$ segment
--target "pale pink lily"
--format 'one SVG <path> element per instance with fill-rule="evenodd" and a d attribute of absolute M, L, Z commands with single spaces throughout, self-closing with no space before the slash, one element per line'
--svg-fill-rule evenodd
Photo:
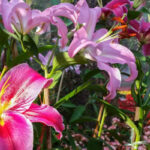
<path fill-rule="evenodd" d="M 11 1 L 5 0 L 1 0 L 1 13 L 3 21 L 5 27 L 8 31 L 13 33 L 14 31 L 13 27 L 14 28 L 19 32 L 23 34 L 27 34 L 29 32 L 34 28 L 38 26 L 42 25 L 50 20 L 45 16 L 44 16 L 42 12 L 38 10 L 31 10 L 30 6 L 27 4 L 22 0 L 9 0 Z"/>
<path fill-rule="evenodd" d="M 90 12 L 83 8 L 87 8 L 88 6 L 86 2 L 86 0 L 80 0 L 76 5 L 75 7 L 74 5 L 67 3 L 62 3 L 58 5 L 48 8 L 43 12 L 45 16 L 49 17 L 50 21 L 50 23 L 56 26 L 57 26 L 58 30 L 58 35 L 62 38 L 60 39 L 61 47 L 65 47 L 68 41 L 67 34 L 68 34 L 68 30 L 65 24 L 60 18 L 61 17 L 65 17 L 69 19 L 73 22 L 75 29 L 77 26 L 77 24 L 83 24 L 89 20 L 89 19 L 92 20 L 90 24 L 90 20 L 88 25 L 86 25 L 86 28 L 89 28 L 89 25 L 91 28 L 91 24 L 93 24 L 98 21 L 98 19 L 100 16 L 101 12 L 101 8 L 97 7 L 93 9 L 90 9 Z M 48 24 L 45 24 L 45 25 L 41 31 L 44 32 L 47 30 Z M 94 20 L 95 22 L 92 21 Z M 94 31 L 94 26 L 93 29 Z"/>
<path fill-rule="evenodd" d="M 44 16 L 48 16 L 47 17 L 49 20 L 49 22 L 44 24 L 44 26 L 40 26 L 40 33 L 43 33 L 47 31 L 49 27 L 49 24 L 52 24 L 57 27 L 58 31 L 58 35 L 61 37 L 59 42 L 61 47 L 64 48 L 66 45 L 68 41 L 68 36 L 67 38 L 68 31 L 67 27 L 63 20 L 59 17 L 65 17 L 71 20 L 74 24 L 75 27 L 77 23 L 77 14 L 75 6 L 71 4 L 67 3 L 61 3 L 58 5 L 56 5 L 48 8 L 43 11 Z"/>
<path fill-rule="evenodd" d="M 106 15 L 110 13 L 111 11 L 115 16 L 119 17 L 122 17 L 124 13 L 127 13 L 127 10 L 126 5 L 129 4 L 130 5 L 131 4 L 130 0 L 113 0 L 111 1 L 105 5 L 102 9 L 103 13 Z"/>
<path fill-rule="evenodd" d="M 111 39 L 108 35 L 106 39 L 104 36 L 109 32 L 105 29 L 101 29 L 94 32 L 97 20 L 98 20 L 101 11 L 97 11 L 97 8 L 89 8 L 85 0 L 84 2 L 81 6 L 81 10 L 80 17 L 81 22 L 84 22 L 83 26 L 78 30 L 74 33 L 74 37 L 73 40 L 70 45 L 69 48 L 68 52 L 70 57 L 74 57 L 78 52 L 84 48 L 83 52 L 84 52 L 85 57 L 89 59 L 97 62 L 97 65 L 100 70 L 104 70 L 107 71 L 108 75 L 109 75 L 110 79 L 107 85 L 107 89 L 109 90 L 109 94 L 104 98 L 107 99 L 113 99 L 116 95 L 116 90 L 120 87 L 121 79 L 121 75 L 119 69 L 113 67 L 109 64 L 116 64 L 114 63 L 124 64 L 128 64 L 128 65 L 130 69 L 131 76 L 126 80 L 129 81 L 134 80 L 137 76 L 136 64 L 135 63 L 135 58 L 131 51 L 127 48 L 117 43 L 117 39 L 115 40 Z M 81 13 L 83 9 L 86 13 L 86 18 L 84 17 L 84 13 Z M 100 41 L 99 40 L 99 39 L 104 39 Z"/>
<path fill-rule="evenodd" d="M 110 64 L 115 64 L 117 63 L 122 64 L 126 64 L 129 66 L 131 75 L 130 76 L 126 81 L 130 81 L 134 80 L 137 76 L 137 71 L 135 62 L 135 58 L 131 51 L 127 48 L 126 47 L 119 44 L 113 40 L 110 39 L 106 41 L 101 41 L 100 43 L 96 42 L 107 33 L 107 30 L 105 29 L 101 29 L 95 32 L 92 37 L 93 38 L 89 39 L 88 34 L 84 27 L 83 27 L 77 31 L 74 35 L 74 38 L 71 44 L 70 45 L 68 52 L 69 52 L 70 57 L 74 57 L 81 49 L 85 48 L 84 51 L 84 53 L 85 57 L 89 59 L 97 62 L 97 65 L 100 70 L 105 70 L 108 74 L 110 78 L 110 79 L 107 85 L 107 89 L 109 90 L 109 94 L 104 98 L 107 99 L 113 99 L 116 95 L 116 90 L 120 87 L 121 79 L 121 75 L 119 69 L 117 68 L 112 67 Z"/>
<path fill-rule="evenodd" d="M 86 1 L 87 0 L 81 0 L 77 3 L 76 7 L 78 11 L 78 16 L 77 21 L 78 23 L 83 25 L 85 29 L 89 31 L 88 34 L 88 35 L 90 39 L 95 29 L 95 26 L 98 21 L 99 18 L 101 14 L 101 9 L 100 7 L 90 8 L 89 7 Z"/>
<path fill-rule="evenodd" d="M 142 51 L 145 56 L 150 56 L 150 24 L 149 22 L 145 22 L 143 18 L 142 20 L 139 21 L 135 20 L 130 21 L 130 24 L 132 28 L 129 29 L 129 33 L 135 33 L 138 40 L 141 42 L 142 46 Z"/>
<path fill-rule="evenodd" d="M 4 76 L 0 82 L 0 149 L 5 150 L 33 150 L 33 127 L 31 122 L 40 122 L 46 125 L 51 126 L 59 133 L 58 138 L 61 138 L 64 127 L 62 118 L 58 111 L 52 107 L 47 105 L 42 104 L 41 106 L 37 104 L 32 103 L 38 95 L 43 88 L 48 87 L 52 83 L 52 79 L 46 79 L 32 69 L 26 64 L 20 64 L 7 72 Z"/>

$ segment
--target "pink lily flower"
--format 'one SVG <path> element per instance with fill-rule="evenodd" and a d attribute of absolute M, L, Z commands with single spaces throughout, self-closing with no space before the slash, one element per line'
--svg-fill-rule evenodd
<path fill-rule="evenodd" d="M 61 138 L 63 129 L 64 129 L 63 120 L 61 116 L 57 110 L 50 106 L 42 104 L 41 106 L 33 103 L 36 98 L 42 89 L 48 87 L 52 83 L 53 79 L 46 79 L 32 69 L 26 64 L 21 64 L 16 66 L 7 72 L 4 76 L 0 82 L 0 148 L 3 150 L 33 150 L 33 127 L 31 122 L 40 122 L 46 125 L 51 126 L 59 133 L 58 138 Z"/>
<path fill-rule="evenodd" d="M 127 13 L 127 9 L 125 5 L 129 4 L 130 5 L 131 4 L 130 0 L 113 0 L 111 1 L 105 5 L 102 9 L 103 13 L 107 15 L 108 14 L 111 12 L 117 17 L 122 17 L 124 13 Z"/>
<path fill-rule="evenodd" d="M 101 9 L 100 7 L 90 8 L 89 7 L 86 1 L 87 0 L 81 0 L 77 3 L 76 7 L 78 11 L 78 17 L 77 21 L 78 23 L 83 25 L 86 30 L 88 30 L 88 35 L 90 39 L 95 29 L 95 26 L 98 21 L 99 18 L 101 14 Z"/>
<path fill-rule="evenodd" d="M 100 16 L 101 12 L 101 8 L 97 7 L 93 9 L 90 9 L 90 17 L 86 17 L 89 16 L 89 12 L 85 10 L 88 10 L 86 9 L 84 10 L 84 7 L 88 7 L 86 0 L 80 0 L 76 5 L 75 7 L 74 5 L 67 3 L 62 3 L 58 5 L 53 6 L 43 11 L 44 15 L 50 18 L 50 23 L 54 25 L 58 28 L 58 35 L 61 37 L 60 42 L 62 48 L 64 48 L 66 45 L 68 41 L 67 35 L 68 31 L 68 30 L 65 24 L 59 17 L 65 17 L 69 19 L 73 22 L 75 29 L 78 23 L 79 24 L 83 24 L 89 19 L 93 21 L 93 20 L 97 22 L 97 20 Z M 43 28 L 42 32 L 45 32 L 47 30 L 48 24 L 47 22 Z M 85 27 L 87 28 L 93 24 L 95 23 L 93 22 L 91 22 L 90 24 Z M 92 20 L 93 16 L 95 18 Z M 83 9 L 81 9 L 82 7 Z M 94 28 L 93 29 L 94 31 Z"/>
<path fill-rule="evenodd" d="M 130 24 L 132 28 L 129 29 L 129 33 L 135 33 L 138 40 L 141 42 L 142 46 L 142 51 L 145 56 L 150 56 L 150 24 L 149 22 L 145 22 L 143 18 L 141 21 L 134 20 L 130 21 Z"/>
<path fill-rule="evenodd" d="M 134 80 L 137 76 L 137 71 L 135 62 L 135 58 L 131 51 L 127 48 L 112 40 L 103 41 L 99 43 L 97 43 L 97 40 L 104 36 L 107 32 L 107 30 L 105 29 L 101 29 L 95 32 L 90 40 L 88 37 L 88 34 L 84 27 L 80 29 L 74 34 L 74 38 L 70 45 L 68 52 L 70 56 L 70 57 L 74 57 L 81 49 L 85 48 L 84 51 L 84 53 L 85 57 L 89 59 L 97 62 L 97 65 L 100 70 L 105 70 L 108 74 L 110 78 L 110 79 L 107 85 L 107 89 L 109 90 L 109 94 L 104 98 L 107 99 L 113 99 L 116 95 L 116 90 L 119 89 L 121 82 L 121 75 L 119 69 L 117 68 L 112 67 L 110 64 L 115 64 L 117 63 L 122 64 L 126 64 L 129 66 L 131 75 L 130 76 L 126 81 L 130 81 Z"/>
<path fill-rule="evenodd" d="M 1 13 L 3 21 L 5 27 L 8 31 L 13 33 L 14 32 L 13 28 L 14 28 L 19 32 L 23 34 L 27 34 L 29 32 L 34 28 L 38 26 L 42 25 L 50 20 L 45 16 L 44 16 L 42 12 L 38 10 L 31 10 L 30 6 L 27 4 L 22 0 L 9 0 L 11 1 L 6 0 L 2 0 L 1 5 Z"/>
<path fill-rule="evenodd" d="M 105 70 L 108 74 L 110 78 L 110 79 L 107 85 L 107 89 L 109 90 L 109 94 L 104 98 L 107 99 L 113 99 L 116 95 L 116 90 L 119 89 L 121 82 L 121 75 L 119 69 L 113 67 L 109 64 L 113 64 L 117 63 L 122 64 L 126 64 L 129 66 L 131 75 L 130 76 L 127 80 L 127 81 L 131 81 L 135 79 L 137 77 L 137 73 L 135 61 L 135 58 L 131 51 L 127 48 L 119 44 L 118 45 L 117 39 L 115 40 L 108 36 L 107 38 L 102 38 L 109 32 L 105 29 L 101 29 L 94 32 L 97 20 L 98 20 L 101 11 L 97 11 L 97 8 L 89 8 L 86 2 L 86 1 L 83 2 L 81 6 L 81 11 L 80 15 L 81 21 L 85 22 L 84 23 L 82 27 L 74 33 L 74 37 L 73 40 L 70 45 L 69 48 L 68 52 L 70 57 L 74 57 L 80 50 L 83 50 L 84 56 L 89 59 L 97 62 L 97 65 L 100 70 Z M 85 13 L 86 11 L 86 18 L 84 17 L 84 13 L 81 13 L 83 9 Z M 99 42 L 100 39 L 103 39 L 102 41 Z"/>
<path fill-rule="evenodd" d="M 68 41 L 68 36 L 67 38 L 68 31 L 67 27 L 63 20 L 59 17 L 64 17 L 69 19 L 74 23 L 75 27 L 77 23 L 77 14 L 75 6 L 71 4 L 67 3 L 61 3 L 58 5 L 56 5 L 48 8 L 44 10 L 43 14 L 49 18 L 49 22 L 47 23 L 45 23 L 45 25 L 40 27 L 39 30 L 40 28 L 40 33 L 43 33 L 47 31 L 49 27 L 49 24 L 52 24 L 57 27 L 58 31 L 58 35 L 61 37 L 59 41 L 61 47 L 64 48 L 66 45 Z"/>

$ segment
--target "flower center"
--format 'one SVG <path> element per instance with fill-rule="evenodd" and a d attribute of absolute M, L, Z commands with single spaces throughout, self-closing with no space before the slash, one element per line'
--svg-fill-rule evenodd
<path fill-rule="evenodd" d="M 9 107 L 11 103 L 12 102 L 7 100 L 3 101 L 2 102 L 2 97 L 9 85 L 8 80 L 9 82 L 10 77 L 8 77 L 8 78 L 3 85 L 0 92 L 0 125 L 3 126 L 4 124 L 4 113 Z"/>
<path fill-rule="evenodd" d="M 0 126 L 4 126 L 4 114 L 3 114 L 6 109 L 7 111 L 7 109 L 10 104 L 9 102 L 6 102 L 1 104 L 0 102 Z"/>

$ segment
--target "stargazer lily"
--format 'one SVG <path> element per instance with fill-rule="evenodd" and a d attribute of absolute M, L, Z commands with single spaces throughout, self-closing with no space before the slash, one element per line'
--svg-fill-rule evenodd
<path fill-rule="evenodd" d="M 49 22 L 49 19 L 45 16 L 43 14 L 40 10 L 31 10 L 30 6 L 27 4 L 22 0 L 9 0 L 11 1 L 5 0 L 1 0 L 0 12 L 2 16 L 3 22 L 5 27 L 8 31 L 13 33 L 14 31 L 14 29 L 23 34 L 27 34 L 29 32 L 34 28 L 38 26 L 42 25 L 47 22 Z"/>
<path fill-rule="evenodd" d="M 43 105 L 34 104 L 33 102 L 36 98 L 42 89 L 43 88 L 47 87 L 52 83 L 53 79 L 47 79 L 43 77 L 31 68 L 26 64 L 21 64 L 16 66 L 7 72 L 3 77 L 0 82 L 0 150 L 33 150 L 33 127 L 31 122 L 40 122 L 46 125 L 51 126 L 59 133 L 58 138 L 62 138 L 62 132 L 64 128 L 63 121 L 62 117 L 57 110 L 50 106 L 42 104 Z"/>
<path fill-rule="evenodd" d="M 107 89 L 109 90 L 109 94 L 104 98 L 107 99 L 113 99 L 116 95 L 116 91 L 120 86 L 121 80 L 121 76 L 120 72 L 118 68 L 112 67 L 112 65 L 117 63 L 122 64 L 126 64 L 129 66 L 131 75 L 130 76 L 127 80 L 127 81 L 131 81 L 135 79 L 137 76 L 137 71 L 135 62 L 135 58 L 131 51 L 127 48 L 124 46 L 120 45 L 117 41 L 117 39 L 114 40 L 110 35 L 109 37 L 109 32 L 105 29 L 100 29 L 95 32 L 94 32 L 97 20 L 99 16 L 99 11 L 96 11 L 95 8 L 89 8 L 86 2 L 87 1 L 85 1 L 80 8 L 81 8 L 81 12 L 80 17 L 83 21 L 84 19 L 83 25 L 80 29 L 75 32 L 73 40 L 70 45 L 69 48 L 68 52 L 70 57 L 74 57 L 81 49 L 85 57 L 89 59 L 97 62 L 97 65 L 100 70 L 105 70 L 108 74 L 110 79 L 107 85 Z M 82 10 L 84 10 L 87 14 L 86 18 L 82 17 Z"/>
<path fill-rule="evenodd" d="M 134 33 L 139 41 L 141 42 L 142 48 L 142 53 L 146 56 L 150 56 L 150 24 L 149 22 L 145 22 L 144 19 L 139 20 L 141 21 L 134 20 L 130 21 L 131 28 L 127 29 L 129 30 L 129 33 Z"/>
<path fill-rule="evenodd" d="M 129 4 L 130 6 L 131 4 L 130 0 L 113 0 L 106 4 L 102 9 L 102 12 L 106 15 L 110 14 L 112 12 L 115 16 L 120 17 L 121 17 L 125 14 L 123 13 L 127 13 L 127 7 L 125 5 Z"/>

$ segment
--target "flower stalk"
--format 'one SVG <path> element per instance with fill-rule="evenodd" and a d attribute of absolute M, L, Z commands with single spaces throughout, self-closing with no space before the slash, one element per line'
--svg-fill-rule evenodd
<path fill-rule="evenodd" d="M 97 120 L 97 124 L 94 131 L 93 137 L 96 138 L 97 134 L 98 134 L 98 128 L 100 123 L 100 119 L 101 120 L 104 108 L 104 104 L 101 104 L 100 107 L 98 116 Z"/>

